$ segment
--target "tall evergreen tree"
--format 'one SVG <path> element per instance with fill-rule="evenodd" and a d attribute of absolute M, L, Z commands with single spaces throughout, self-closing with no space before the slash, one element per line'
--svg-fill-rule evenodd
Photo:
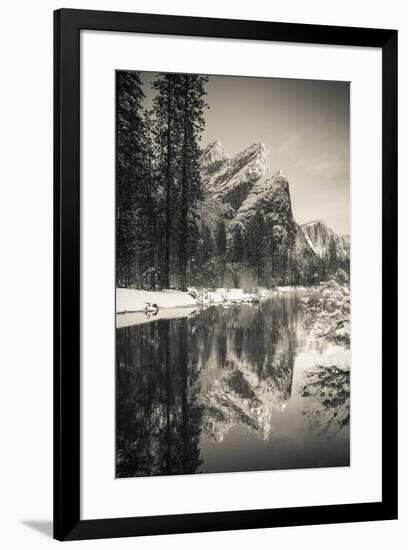
<path fill-rule="evenodd" d="M 208 262 L 212 258 L 214 251 L 214 244 L 212 235 L 210 229 L 205 224 L 201 230 L 201 237 L 199 241 L 198 251 L 199 257 L 199 264 L 202 266 Z"/>
<path fill-rule="evenodd" d="M 205 122 L 203 115 L 204 110 L 207 106 L 204 99 L 206 92 L 204 86 L 208 79 L 202 75 L 180 75 L 179 89 L 179 104 L 181 116 L 182 134 L 181 174 L 180 195 L 179 252 L 179 278 L 181 290 L 186 290 L 187 284 L 187 270 L 189 254 L 192 250 L 190 237 L 189 225 L 196 223 L 194 216 L 194 207 L 202 195 L 200 171 L 200 152 L 199 143 Z"/>
<path fill-rule="evenodd" d="M 300 282 L 300 275 L 299 264 L 297 258 L 295 249 L 291 247 L 288 251 L 287 259 L 288 257 L 287 265 L 288 279 L 288 283 L 292 285 L 298 285 Z"/>
<path fill-rule="evenodd" d="M 282 284 L 286 286 L 287 285 L 289 284 L 289 250 L 286 246 L 282 246 L 281 252 L 282 262 Z"/>
<path fill-rule="evenodd" d="M 219 284 L 222 286 L 224 283 L 224 279 L 226 267 L 226 262 L 227 242 L 225 222 L 221 219 L 217 224 L 215 232 L 215 240 L 217 252 L 219 260 Z"/>
<path fill-rule="evenodd" d="M 239 263 L 243 261 L 244 257 L 244 241 L 241 226 L 237 225 L 234 229 L 233 238 L 233 261 Z"/>
<path fill-rule="evenodd" d="M 206 107 L 204 86 L 208 79 L 199 75 L 162 74 L 153 82 L 152 87 L 157 92 L 153 101 L 153 110 L 155 121 L 155 134 L 158 152 L 157 168 L 163 191 L 160 210 L 161 214 L 161 232 L 164 236 L 162 245 L 161 272 L 161 287 L 169 287 L 172 265 L 177 264 L 180 287 L 185 290 L 187 285 L 188 265 L 196 241 L 197 229 L 190 226 L 196 224 L 195 206 L 201 195 L 201 180 L 199 166 L 200 152 L 199 143 L 204 125 L 203 111 Z M 176 255 L 178 262 L 173 261 Z"/>
<path fill-rule="evenodd" d="M 338 267 L 338 263 L 337 252 L 336 244 L 334 239 L 332 235 L 329 242 L 328 261 L 328 268 L 329 274 L 334 274 L 336 271 Z"/>
<path fill-rule="evenodd" d="M 143 258 L 143 269 L 142 274 L 143 280 L 143 284 L 148 286 L 154 290 L 157 284 L 158 268 L 158 251 L 159 247 L 158 238 L 158 192 L 157 177 L 155 167 L 155 150 L 152 132 L 151 113 L 145 110 L 143 133 L 144 137 L 143 158 L 143 184 L 140 189 L 140 197 L 141 211 L 138 225 L 139 231 L 138 240 Z"/>
<path fill-rule="evenodd" d="M 136 215 L 138 187 L 143 176 L 143 103 L 144 95 L 139 74 L 135 72 L 118 72 L 116 81 L 117 91 L 117 171 L 116 194 L 116 278 L 118 286 L 128 287 L 134 285 L 136 281 L 137 238 L 136 233 L 137 222 Z"/>
<path fill-rule="evenodd" d="M 225 222 L 221 219 L 216 226 L 215 237 L 216 245 L 218 254 L 222 257 L 225 256 L 227 247 L 226 233 Z"/>
<path fill-rule="evenodd" d="M 164 236 L 161 248 L 160 269 L 160 284 L 162 288 L 170 288 L 170 266 L 171 242 L 174 228 L 173 221 L 176 203 L 177 187 L 177 156 L 180 140 L 180 123 L 178 115 L 177 92 L 179 75 L 174 74 L 160 74 L 152 84 L 152 88 L 157 92 L 153 101 L 154 129 L 156 142 L 158 151 L 157 166 L 158 175 L 163 192 L 159 207 L 161 217 L 160 222 L 160 233 Z"/>
<path fill-rule="evenodd" d="M 249 266 L 252 266 L 255 271 L 257 282 L 257 284 L 262 284 L 264 279 L 266 261 L 267 257 L 267 251 L 266 228 L 263 216 L 258 210 L 251 220 L 247 230 L 247 254 Z"/>

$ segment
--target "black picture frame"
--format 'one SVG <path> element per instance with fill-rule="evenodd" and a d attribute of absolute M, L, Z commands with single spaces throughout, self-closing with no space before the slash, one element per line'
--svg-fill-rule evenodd
<path fill-rule="evenodd" d="M 397 30 L 392 30 L 234 20 L 67 9 L 54 11 L 54 537 L 59 540 L 70 540 L 241 529 L 395 519 L 397 515 Z M 86 520 L 80 518 L 80 204 L 80 30 L 106 31 L 292 42 L 382 48 L 382 283 L 388 294 L 382 305 L 382 347 L 388 350 L 382 365 L 382 500 L 377 502 L 224 512 Z"/>

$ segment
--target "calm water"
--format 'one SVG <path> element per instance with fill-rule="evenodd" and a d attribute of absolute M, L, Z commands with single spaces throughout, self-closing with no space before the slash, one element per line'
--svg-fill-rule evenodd
<path fill-rule="evenodd" d="M 117 329 L 117 477 L 339 466 L 349 465 L 349 349 L 312 336 L 309 329 L 312 318 L 300 306 L 297 293 L 275 295 L 257 305 L 213 306 L 201 311 L 174 311 L 175 318 L 157 319 L 140 314 L 119 319 L 122 328 Z"/>

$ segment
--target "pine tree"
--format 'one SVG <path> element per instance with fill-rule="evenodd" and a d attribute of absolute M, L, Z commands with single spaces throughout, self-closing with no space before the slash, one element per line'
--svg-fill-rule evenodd
<path fill-rule="evenodd" d="M 157 174 L 163 193 L 159 206 L 160 218 L 160 234 L 164 236 L 160 248 L 161 252 L 160 263 L 160 284 L 162 288 L 170 288 L 170 266 L 171 244 L 174 227 L 173 222 L 176 204 L 177 191 L 178 151 L 180 140 L 180 123 L 178 115 L 177 90 L 179 76 L 174 74 L 160 74 L 152 84 L 152 88 L 157 92 L 153 102 L 154 130 L 156 144 L 158 153 L 157 157 Z"/>
<path fill-rule="evenodd" d="M 216 228 L 215 237 L 216 245 L 219 256 L 223 257 L 225 256 L 227 247 L 226 234 L 225 222 L 222 220 L 220 221 L 219 221 Z"/>
<path fill-rule="evenodd" d="M 262 284 L 264 280 L 267 253 L 266 236 L 266 228 L 263 216 L 258 210 L 253 217 L 247 229 L 247 233 L 249 237 L 248 242 L 248 258 L 250 266 L 254 268 L 257 281 L 257 284 Z"/>
<path fill-rule="evenodd" d="M 328 272 L 328 260 L 327 255 L 323 255 L 322 257 L 319 257 L 318 266 L 319 264 L 319 277 L 321 281 L 323 281 L 327 280 Z"/>
<path fill-rule="evenodd" d="M 219 282 L 221 286 L 224 284 L 224 279 L 226 267 L 226 261 L 227 243 L 225 222 L 221 219 L 217 224 L 215 234 L 215 240 L 216 246 L 219 262 Z"/>
<path fill-rule="evenodd" d="M 201 266 L 205 265 L 212 257 L 214 252 L 214 244 L 212 235 L 210 230 L 208 226 L 204 225 L 201 231 L 201 237 L 199 241 L 199 245 L 198 249 L 199 255 L 199 262 Z"/>
<path fill-rule="evenodd" d="M 288 268 L 287 266 L 288 274 L 288 280 L 289 284 L 294 285 L 298 285 L 300 281 L 300 273 L 299 266 L 295 250 L 291 247 L 288 251 Z"/>
<path fill-rule="evenodd" d="M 187 283 L 187 273 L 188 259 L 192 249 L 189 238 L 189 224 L 195 224 L 194 207 L 202 195 L 200 171 L 200 152 L 199 143 L 204 126 L 203 112 L 207 105 L 203 99 L 206 94 L 204 86 L 208 79 L 202 75 L 180 75 L 180 80 L 178 88 L 179 94 L 179 104 L 181 116 L 182 132 L 181 177 L 180 188 L 180 212 L 179 235 L 179 272 L 180 288 L 186 291 Z"/>
<path fill-rule="evenodd" d="M 329 244 L 329 249 L 328 256 L 329 254 L 328 263 L 328 270 L 329 274 L 333 274 L 337 271 L 338 265 L 337 250 L 335 241 L 333 237 L 334 236 L 331 236 Z"/>
<path fill-rule="evenodd" d="M 287 247 L 284 244 L 281 249 L 282 274 L 281 278 L 282 284 L 286 286 L 287 285 L 289 284 L 289 260 L 288 256 L 289 252 Z"/>
<path fill-rule="evenodd" d="M 137 199 L 138 187 L 143 176 L 143 103 L 144 95 L 139 74 L 135 72 L 118 72 L 116 81 L 117 91 L 117 170 L 116 193 L 116 277 L 117 285 L 127 287 L 135 285 L 137 274 L 136 268 L 137 246 L 136 234 L 137 228 Z"/>
<path fill-rule="evenodd" d="M 144 137 L 143 158 L 143 184 L 140 195 L 141 202 L 141 206 L 138 242 L 142 248 L 143 262 L 144 270 L 142 274 L 143 278 L 143 284 L 154 290 L 157 284 L 158 266 L 158 216 L 157 199 L 158 201 L 157 177 L 155 169 L 155 151 L 152 132 L 151 112 L 145 111 L 144 116 L 144 124 L 143 133 Z"/>
<path fill-rule="evenodd" d="M 233 239 L 233 262 L 239 263 L 243 261 L 244 255 L 244 240 L 242 234 L 242 230 L 240 225 L 238 225 L 234 228 Z"/>
<path fill-rule="evenodd" d="M 275 278 L 274 258 L 275 254 L 275 240 L 273 230 L 273 226 L 269 225 L 267 228 L 266 237 L 265 235 L 267 245 L 266 250 L 266 271 L 268 278 L 267 282 L 267 286 L 274 287 L 276 283 Z"/>
<path fill-rule="evenodd" d="M 197 238 L 197 216 L 194 208 L 201 195 L 201 180 L 199 166 L 200 152 L 199 143 L 204 125 L 203 112 L 207 105 L 203 99 L 206 93 L 204 87 L 208 79 L 199 75 L 162 74 L 153 82 L 152 87 L 157 93 L 153 101 L 153 111 L 155 122 L 155 137 L 158 151 L 157 170 L 163 191 L 160 208 L 161 216 L 161 232 L 164 236 L 161 249 L 162 253 L 160 270 L 161 274 L 160 281 L 162 287 L 169 287 L 172 267 L 177 264 L 180 288 L 186 290 L 189 265 Z"/>

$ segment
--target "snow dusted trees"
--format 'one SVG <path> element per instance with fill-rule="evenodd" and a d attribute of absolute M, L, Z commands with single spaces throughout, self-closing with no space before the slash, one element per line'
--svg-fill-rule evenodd
<path fill-rule="evenodd" d="M 203 112 L 207 106 L 204 100 L 207 77 L 198 75 L 164 74 L 157 75 L 151 86 L 154 92 L 151 111 L 147 112 L 144 107 L 143 83 L 138 73 L 121 71 L 117 75 L 117 192 L 116 196 L 117 238 L 117 285 L 125 287 L 169 288 L 173 284 L 185 290 L 199 237 L 195 207 L 201 195 L 201 180 L 199 168 L 200 151 L 199 143 L 204 126 Z"/>
<path fill-rule="evenodd" d="M 144 155 L 143 162 L 143 184 L 141 187 L 141 206 L 138 241 L 142 246 L 142 259 L 141 263 L 142 269 L 142 283 L 154 289 L 156 287 L 159 270 L 158 249 L 158 184 L 155 169 L 155 149 L 151 127 L 151 113 L 145 110 L 144 117 L 144 125 L 143 129 L 145 138 L 143 151 Z"/>
<path fill-rule="evenodd" d="M 241 225 L 237 225 L 234 229 L 233 234 L 233 261 L 238 263 L 243 261 L 244 257 L 244 244 Z"/>
<path fill-rule="evenodd" d="M 116 278 L 119 286 L 130 286 L 136 282 L 137 230 L 137 222 L 136 217 L 138 206 L 137 197 L 140 192 L 140 185 L 143 180 L 143 153 L 144 141 L 142 105 L 144 94 L 142 88 L 142 83 L 138 74 L 133 72 L 118 72 L 117 77 L 117 152 L 116 209 Z"/>
<path fill-rule="evenodd" d="M 201 231 L 201 235 L 198 244 L 196 257 L 199 265 L 202 266 L 211 260 L 214 254 L 214 244 L 212 235 L 211 231 L 207 225 L 204 225 Z"/>
<path fill-rule="evenodd" d="M 186 290 L 187 284 L 187 277 L 188 259 L 192 252 L 192 241 L 189 237 L 195 234 L 194 228 L 190 233 L 190 226 L 195 224 L 194 208 L 202 193 L 199 162 L 200 158 L 199 143 L 204 126 L 203 112 L 207 106 L 204 100 L 206 93 L 204 87 L 209 78 L 198 75 L 179 75 L 180 81 L 180 91 L 179 106 L 182 129 L 182 145 L 181 160 L 180 195 L 179 247 L 178 253 L 179 267 L 179 285 L 182 290 Z"/>
<path fill-rule="evenodd" d="M 256 281 L 258 285 L 264 284 L 264 275 L 266 260 L 267 246 L 265 221 L 263 216 L 258 210 L 251 220 L 246 229 L 247 241 L 247 256 L 248 264 L 253 266 L 255 273 Z"/>
<path fill-rule="evenodd" d="M 336 244 L 334 240 L 333 235 L 330 240 L 329 246 L 329 250 L 328 255 L 329 253 L 328 264 L 328 271 L 331 273 L 335 273 L 337 270 L 338 266 L 338 262 Z"/>
<path fill-rule="evenodd" d="M 116 193 L 116 271 L 117 285 L 123 287 L 138 287 L 149 286 L 155 289 L 158 270 L 158 207 L 157 203 L 158 193 L 158 184 L 155 169 L 155 147 L 151 130 L 151 116 L 143 107 L 144 94 L 139 73 L 120 71 L 117 75 L 117 170 Z"/>
<path fill-rule="evenodd" d="M 177 95 L 176 91 L 177 81 L 177 75 L 171 74 L 159 75 L 151 86 L 157 93 L 153 101 L 154 125 L 155 142 L 157 149 L 157 177 L 162 190 L 162 195 L 159 203 L 161 244 L 160 273 L 160 287 L 165 288 L 170 288 L 170 264 L 171 244 L 173 229 L 173 221 L 176 205 L 175 190 L 178 166 L 177 162 L 177 151 L 180 141 L 180 125 L 177 115 Z"/>
<path fill-rule="evenodd" d="M 226 267 L 227 242 L 226 229 L 225 222 L 221 219 L 217 224 L 215 231 L 215 239 L 217 252 L 219 260 L 219 281 L 221 287 L 224 282 L 224 278 Z"/>
<path fill-rule="evenodd" d="M 215 235 L 216 244 L 218 253 L 221 256 L 225 256 L 227 248 L 226 233 L 225 222 L 222 220 L 220 220 L 217 225 Z"/>
<path fill-rule="evenodd" d="M 204 126 L 203 110 L 207 107 L 204 98 L 206 93 L 204 87 L 208 78 L 198 75 L 162 74 L 153 83 L 153 89 L 157 92 L 153 102 L 153 112 L 158 158 L 158 174 L 163 189 L 162 220 L 161 226 L 164 237 L 160 280 L 162 288 L 169 288 L 172 267 L 178 271 L 178 286 L 185 290 L 187 285 L 188 263 L 192 249 L 192 237 L 197 234 L 191 226 L 195 224 L 194 207 L 201 194 L 201 181 L 199 169 L 199 160 L 200 154 L 199 143 Z"/>

